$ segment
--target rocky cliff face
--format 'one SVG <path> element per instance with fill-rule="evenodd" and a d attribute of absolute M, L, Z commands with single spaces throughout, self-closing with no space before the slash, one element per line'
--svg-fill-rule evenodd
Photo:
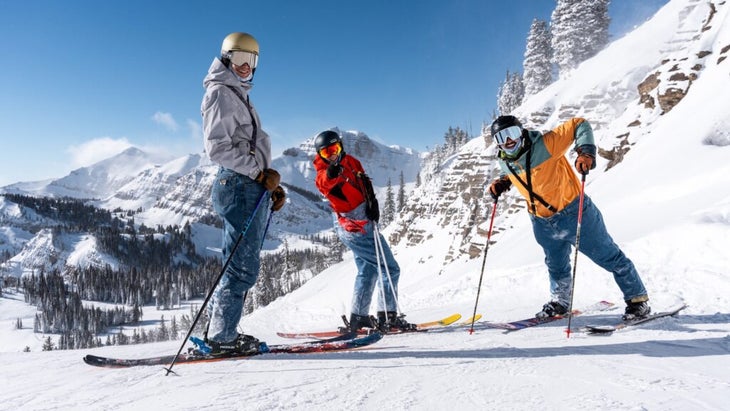
<path fill-rule="evenodd" d="M 592 125 L 598 147 L 598 167 L 591 176 L 602 173 L 620 164 L 641 137 L 651 132 L 656 122 L 668 114 L 689 94 L 709 66 L 727 65 L 730 52 L 730 39 L 723 38 L 721 29 L 728 2 L 711 2 L 689 0 L 672 2 L 659 12 L 657 16 L 625 37 L 616 41 L 595 57 L 583 63 L 575 70 L 524 102 L 514 113 L 529 128 L 541 130 L 551 129 L 571 117 L 585 117 Z M 426 160 L 422 173 L 424 184 L 413 193 L 401 218 L 386 230 L 392 242 L 402 247 L 429 247 L 429 241 L 437 235 L 449 235 L 451 245 L 447 251 L 429 250 L 444 265 L 461 255 L 475 258 L 483 250 L 488 228 L 488 219 L 492 200 L 485 192 L 485 187 L 496 175 L 495 149 L 489 135 L 465 145 L 459 152 L 437 167 L 432 158 Z M 511 192 L 500 199 L 493 235 L 519 221 L 513 218 L 517 215 L 523 220 L 524 201 Z M 720 136 L 707 144 L 726 144 L 727 137 Z M 567 153 L 572 162 L 575 153 Z"/>

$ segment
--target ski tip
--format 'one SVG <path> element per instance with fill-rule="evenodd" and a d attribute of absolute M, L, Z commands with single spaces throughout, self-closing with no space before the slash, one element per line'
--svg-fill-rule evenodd
<path fill-rule="evenodd" d="M 476 315 L 458 323 L 457 325 L 472 325 L 472 324 L 477 322 L 482 318 L 482 314 L 476 314 Z"/>

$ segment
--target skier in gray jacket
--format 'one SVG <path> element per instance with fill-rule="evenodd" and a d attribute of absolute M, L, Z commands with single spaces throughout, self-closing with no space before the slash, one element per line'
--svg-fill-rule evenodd
<path fill-rule="evenodd" d="M 257 205 L 261 197 L 269 191 L 272 203 L 271 210 L 276 212 L 285 204 L 285 193 L 281 186 L 279 173 L 271 167 L 271 139 L 261 127 L 261 122 L 248 96 L 259 57 L 259 45 L 251 34 L 236 32 L 228 35 L 223 42 L 220 56 L 214 59 L 204 80 L 205 94 L 201 104 L 205 150 L 211 161 L 220 166 L 212 188 L 212 202 L 215 210 L 223 219 L 223 260 L 234 254 L 212 297 L 209 312 L 210 318 L 205 339 L 215 353 L 258 350 L 259 341 L 252 336 L 238 333 L 237 329 L 242 313 L 244 295 L 255 283 L 260 269 L 260 253 L 267 213 Z M 235 247 L 239 235 L 245 231 L 245 236 Z"/>

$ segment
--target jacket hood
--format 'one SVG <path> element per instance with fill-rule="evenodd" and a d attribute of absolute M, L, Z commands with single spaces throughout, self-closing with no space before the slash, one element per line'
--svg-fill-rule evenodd
<path fill-rule="evenodd" d="M 211 84 L 219 84 L 228 86 L 241 87 L 248 91 L 253 87 L 253 84 L 249 82 L 242 82 L 239 77 L 235 75 L 232 71 L 221 62 L 219 58 L 214 58 L 208 71 L 208 73 L 204 79 L 204 87 L 208 88 Z"/>

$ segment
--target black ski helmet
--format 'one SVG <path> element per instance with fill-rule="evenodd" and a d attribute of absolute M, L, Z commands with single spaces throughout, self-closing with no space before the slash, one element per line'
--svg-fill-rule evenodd
<path fill-rule="evenodd" d="M 524 151 L 526 145 L 525 141 L 526 131 L 522 128 L 522 124 L 515 116 L 505 115 L 495 119 L 490 128 L 491 134 L 500 151 L 500 158 L 513 159 L 519 158 Z M 507 141 L 514 141 L 514 144 L 507 144 Z"/>
<path fill-rule="evenodd" d="M 523 128 L 521 123 L 515 116 L 509 115 L 498 116 L 491 125 L 490 131 L 492 136 L 496 135 L 500 131 L 509 127 L 513 126 L 517 126 Z"/>
<path fill-rule="evenodd" d="M 321 132 L 315 137 L 314 144 L 316 152 L 319 153 L 320 150 L 333 144 L 338 143 L 342 146 L 342 140 L 338 133 L 334 131 L 330 130 L 325 131 Z"/>

